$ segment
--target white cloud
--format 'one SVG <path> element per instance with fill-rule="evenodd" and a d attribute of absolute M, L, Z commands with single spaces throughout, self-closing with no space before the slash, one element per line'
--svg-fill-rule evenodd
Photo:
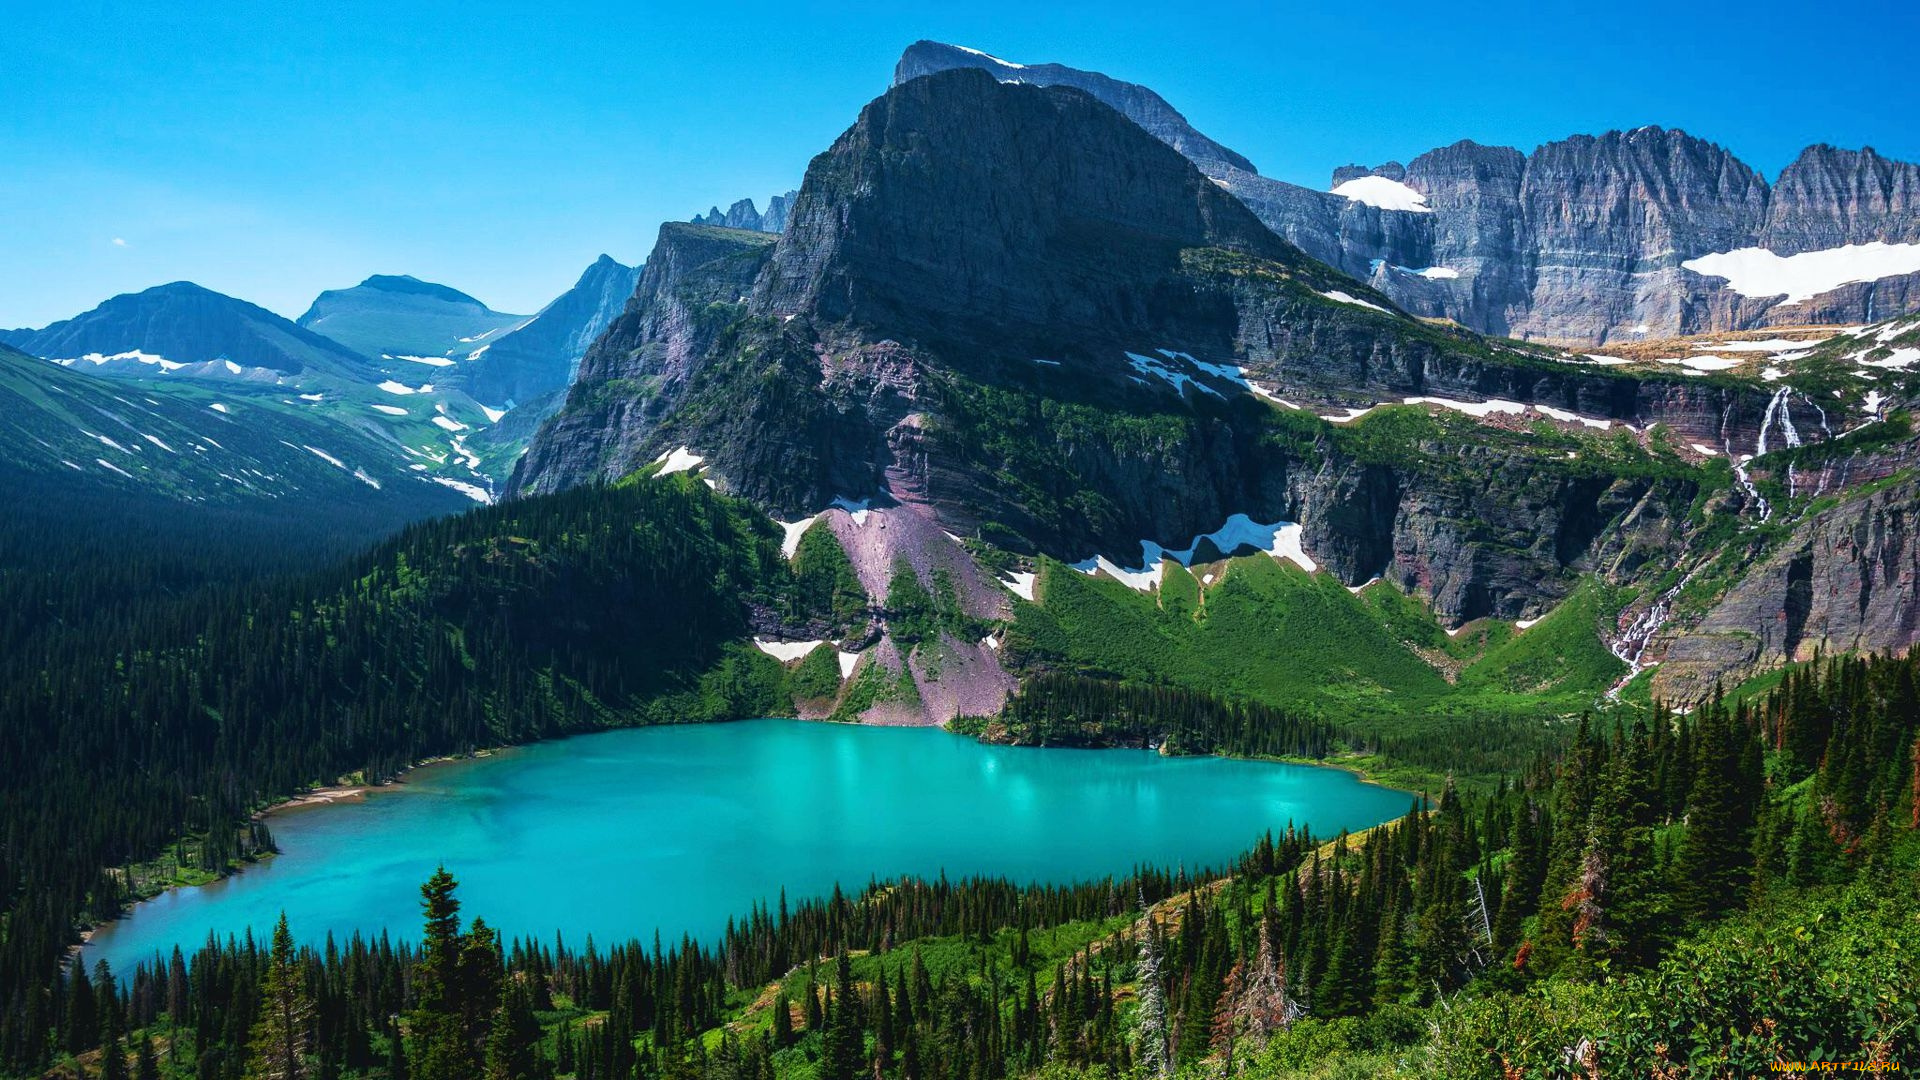
<path fill-rule="evenodd" d="M 128 246 L 127 242 L 124 238 L 118 237 L 114 237 L 111 242 L 114 246 L 124 248 Z"/>

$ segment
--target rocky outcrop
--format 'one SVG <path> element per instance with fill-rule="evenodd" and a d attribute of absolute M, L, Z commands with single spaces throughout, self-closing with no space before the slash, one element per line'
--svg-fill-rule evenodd
<path fill-rule="evenodd" d="M 1303 263 L 1300 254 L 1171 150 L 1146 138 L 1109 108 L 1081 92 L 1022 89 L 1011 93 L 984 73 L 962 68 L 935 78 L 906 82 L 863 109 L 860 119 L 809 171 L 790 224 L 754 293 L 755 308 L 778 318 L 805 313 L 825 323 L 855 320 L 886 335 L 924 340 L 966 340 L 1001 351 L 1062 349 L 1093 327 L 1117 342 L 1148 334 L 1186 339 L 1188 324 L 1217 330 L 1219 309 L 1199 310 L 1165 286 L 1185 248 L 1218 247 L 1291 263 Z"/>
<path fill-rule="evenodd" d="M 777 234 L 784 231 L 796 192 L 789 191 L 784 194 L 770 197 L 765 212 L 759 211 L 751 198 L 737 201 L 723 213 L 716 205 L 706 214 L 697 215 L 691 220 L 692 224 Z"/>
<path fill-rule="evenodd" d="M 1870 148 L 1854 151 L 1822 145 L 1807 148 L 1785 169 L 1771 190 L 1766 221 L 1758 244 L 1774 252 L 1789 254 L 1878 241 L 1920 243 L 1920 165 L 1888 160 Z"/>
<path fill-rule="evenodd" d="M 1333 173 L 1332 186 L 1369 176 L 1401 183 L 1425 198 L 1425 210 L 1389 209 L 1261 176 L 1251 163 L 1200 133 L 1150 89 L 1056 64 L 1020 65 L 956 47 L 920 42 L 908 49 L 896 72 L 896 83 L 950 67 L 978 68 L 1004 81 L 1085 89 L 1182 153 L 1254 211 L 1267 226 L 1312 256 L 1367 281 L 1414 315 L 1449 318 L 1482 333 L 1583 344 L 1811 322 L 1861 323 L 1920 308 L 1920 274 L 1838 286 L 1803 303 L 1740 295 L 1724 281 L 1682 267 L 1687 260 L 1756 246 L 1785 255 L 1871 242 L 1920 243 L 1920 166 L 1889 161 L 1872 152 L 1810 147 L 1770 188 L 1766 180 L 1712 142 L 1657 127 L 1571 138 L 1542 145 L 1532 154 L 1463 142 L 1399 163 L 1342 166 Z"/>
<path fill-rule="evenodd" d="M 927 74 L 959 68 L 985 70 L 1000 81 L 1042 86 L 1068 86 L 1082 91 L 1124 114 L 1152 135 L 1211 173 L 1217 169 L 1235 169 L 1251 173 L 1256 171 L 1250 161 L 1194 129 L 1187 119 L 1150 88 L 1057 64 L 1024 65 L 1011 63 L 976 50 L 923 40 L 909 46 L 896 66 L 893 84 L 898 85 Z"/>
<path fill-rule="evenodd" d="M 1722 148 L 1679 131 L 1645 128 L 1631 132 L 1574 138 L 1542 146 L 1528 158 L 1519 197 L 1523 243 L 1517 255 L 1530 262 L 1530 293 L 1509 318 L 1511 336 L 1602 342 L 1646 325 L 1656 336 L 1682 327 L 1682 308 L 1700 276 L 1679 266 L 1688 257 L 1745 247 L 1766 210 L 1766 181 Z"/>
<path fill-rule="evenodd" d="M 649 459 L 641 456 L 654 422 L 681 398 L 694 363 L 743 300 L 773 241 L 767 234 L 678 223 L 663 224 L 655 246 L 624 309 L 584 356 L 565 407 L 544 426 L 514 470 L 513 491 L 543 492 L 626 475 Z"/>
<path fill-rule="evenodd" d="M 1705 439 L 1759 430 L 1770 396 L 1723 385 L 1628 377 L 1412 321 L 1364 285 L 1307 258 L 1174 151 L 1077 89 L 1004 84 L 965 69 L 904 82 L 875 103 L 809 170 L 788 229 L 769 252 L 751 233 L 668 225 L 631 305 L 585 360 L 567 407 L 541 434 L 515 481 L 524 492 L 626 475 L 681 445 L 703 458 L 706 478 L 787 518 L 815 513 L 835 500 L 872 500 L 874 518 L 900 527 L 867 531 L 831 514 L 872 592 L 898 556 L 940 547 L 939 532 L 988 533 L 1001 545 L 1079 558 L 1096 551 L 1131 563 L 1143 538 L 1178 546 L 1237 513 L 1307 522 L 1329 569 L 1351 584 L 1387 576 L 1431 597 L 1449 617 L 1520 613 L 1561 594 L 1581 569 L 1598 564 L 1609 525 L 1652 500 L 1690 498 L 1690 489 L 1541 463 L 1524 450 L 1437 441 L 1390 461 L 1364 460 L 1318 425 L 1288 426 L 1238 378 L 1254 378 L 1281 396 L 1366 405 L 1407 396 L 1502 397 L 1638 424 L 1660 421 Z M 864 547 L 917 522 L 919 540 L 867 554 Z"/>
<path fill-rule="evenodd" d="M 1813 517 L 1757 566 L 1745 572 L 1696 626 L 1670 643 L 1654 679 L 1654 693 L 1669 700 L 1697 700 L 1717 685 L 1730 686 L 1755 673 L 1787 662 L 1808 660 L 1819 652 L 1899 652 L 1920 643 L 1920 498 L 1920 486 L 1910 480 L 1849 501 Z"/>

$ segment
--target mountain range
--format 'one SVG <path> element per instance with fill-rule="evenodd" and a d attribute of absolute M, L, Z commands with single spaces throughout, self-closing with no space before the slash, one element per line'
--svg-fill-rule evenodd
<path fill-rule="evenodd" d="M 1647 674 L 1656 693 L 1686 695 L 1823 647 L 1902 648 L 1915 637 L 1901 586 L 1916 552 L 1905 523 L 1883 518 L 1905 487 L 1862 505 L 1847 495 L 1865 478 L 1897 477 L 1912 448 L 1883 417 L 1905 381 L 1904 322 L 1874 329 L 1879 337 L 1672 343 L 1637 356 L 1572 353 L 1495 339 L 1416 317 L 1386 291 L 1310 257 L 1189 156 L 1228 160 L 1208 143 L 1154 133 L 1085 91 L 1037 76 L 1003 80 L 971 63 L 900 80 L 809 168 L 781 235 L 679 223 L 664 226 L 630 306 L 588 354 L 565 406 L 536 436 L 512 483 L 520 496 L 679 470 L 762 505 L 801 537 L 826 525 L 883 611 L 904 570 L 980 626 L 1005 618 L 1067 565 L 1153 594 L 1234 550 L 1300 551 L 1300 562 L 1356 591 L 1385 586 L 1412 596 L 1455 631 L 1491 618 L 1526 625 L 1568 607 L 1596 580 L 1621 599 L 1586 630 L 1618 656 L 1624 679 Z M 897 692 L 869 718 L 936 719 L 995 709 L 1016 680 L 992 639 L 900 642 L 882 617 L 846 640 L 866 640 Z M 1850 584 L 1857 603 L 1796 610 L 1810 580 Z M 1887 523 L 1866 550 L 1819 542 L 1865 520 Z M 1770 531 L 1731 544 L 1724 531 L 1743 519 Z M 770 637 L 821 630 L 766 625 Z M 1649 671 L 1663 653 L 1688 662 Z"/>
<path fill-rule="evenodd" d="M 185 282 L 175 282 L 138 293 L 115 296 L 91 311 L 40 330 L 0 330 L 0 340 L 20 350 L 67 366 L 109 374 L 176 374 L 184 376 L 273 379 L 306 373 L 350 379 L 369 379 L 378 370 L 366 355 L 249 303 Z"/>
<path fill-rule="evenodd" d="M 1203 135 L 1151 89 L 1059 64 L 1016 64 L 970 49 L 924 41 L 907 48 L 896 69 L 895 83 L 958 66 L 985 70 L 1001 81 L 1079 88 L 1127 115 L 1246 203 L 1269 227 L 1313 256 L 1370 283 L 1412 314 L 1447 318 L 1486 334 L 1585 345 L 1770 326 L 1864 323 L 1920 309 L 1920 167 L 1863 150 L 1810 146 L 1772 183 L 1719 146 L 1681 131 L 1650 127 L 1549 142 L 1530 153 L 1463 140 L 1395 164 L 1338 168 L 1327 192 L 1262 177 L 1248 160 Z"/>
<path fill-rule="evenodd" d="M 662 224 L 642 268 L 603 257 L 533 317 L 506 315 L 451 287 L 385 274 L 321 296 L 298 324 L 190 284 L 162 285 L 0 346 L 0 686 L 0 958 L 0 1069 L 9 1075 L 672 1076 L 1348 1076 L 1744 1075 L 1800 1059 L 1893 1064 L 1910 1030 L 1920 838 L 1920 522 L 1920 312 L 1912 311 L 1912 169 L 1865 151 L 1810 150 L 1772 184 L 1708 142 L 1659 127 L 1573 138 L 1525 152 L 1462 143 L 1397 164 L 1341 167 L 1325 192 L 1270 180 L 1150 90 L 1095 73 L 921 41 L 787 196 Z M 420 762 L 599 729 L 750 717 L 945 727 L 989 742 L 1315 760 L 1419 792 L 1405 818 L 1331 840 L 1288 826 L 1222 872 L 1151 869 L 1086 887 L 910 880 L 742 914 L 715 944 L 501 947 L 474 907 L 464 936 L 446 868 L 427 886 L 425 945 L 393 932 L 300 952 L 289 925 L 132 972 L 68 960 L 82 930 L 175 883 L 207 881 L 274 849 L 266 808 L 323 784 L 377 785 Z M 813 791 L 748 794 L 743 822 L 770 827 L 821 792 L 875 814 L 897 810 L 846 769 Z"/>
<path fill-rule="evenodd" d="M 995 710 L 1029 670 L 988 635 L 905 639 L 886 612 L 901 567 L 969 627 L 993 626 L 1059 585 L 1058 566 L 1152 595 L 1231 553 L 1265 549 L 1352 591 L 1392 588 L 1450 633 L 1491 620 L 1522 627 L 1609 589 L 1588 630 L 1646 690 L 1685 695 L 1821 648 L 1895 649 L 1915 637 L 1899 582 L 1914 550 L 1892 508 L 1906 495 L 1907 272 L 1763 303 L 1692 267 L 1781 277 L 1739 251 L 1761 242 L 1794 260 L 1867 249 L 1897 271 L 1912 240 L 1911 168 L 1864 152 L 1812 148 L 1772 186 L 1711 143 L 1657 128 L 1564 140 L 1529 153 L 1460 144 L 1398 164 L 1338 169 L 1328 192 L 1279 183 L 1196 129 L 1151 89 L 1060 65 L 1017 65 L 973 50 L 921 41 L 903 53 L 891 88 L 810 166 L 798 191 L 663 226 L 643 270 L 603 257 L 535 317 L 507 315 L 447 286 L 387 274 L 320 295 L 298 324 L 185 283 L 116 298 L 80 318 L 0 339 L 89 373 L 135 380 L 152 407 L 203 409 L 208 386 L 340 433 L 310 445 L 399 491 L 522 497 L 685 472 L 786 522 L 790 555 L 808 534 L 833 535 L 874 611 L 830 626 L 756 615 L 769 640 L 833 638 L 881 667 L 915 708 L 872 705 L 873 716 L 918 721 Z M 112 473 L 53 438 L 22 460 Z M 1872 319 L 1865 331 L 1747 334 L 1743 327 Z M 1816 602 L 1812 582 L 1856 597 L 1850 606 Z"/>
<path fill-rule="evenodd" d="M 198 411 L 214 397 L 255 399 L 281 422 L 289 411 L 302 416 L 295 426 L 316 446 L 357 446 L 354 469 L 375 477 L 400 469 L 407 482 L 387 490 L 394 499 L 419 494 L 419 513 L 444 512 L 447 487 L 479 500 L 490 499 L 540 420 L 555 407 L 584 351 L 625 303 L 639 271 L 602 255 L 572 287 L 533 317 L 498 313 L 463 292 L 408 276 L 374 275 L 353 288 L 322 292 L 298 322 L 194 284 L 179 282 L 109 299 L 90 312 L 39 329 L 0 330 L 0 343 L 81 373 L 134 382 L 145 400 Z M 169 497 L 191 498 L 170 469 L 134 469 L 129 482 Z M 511 424 L 495 426 L 522 403 L 531 407 Z M 262 489 L 255 494 L 282 500 L 306 496 Z M 233 480 L 245 495 L 251 482 Z"/>

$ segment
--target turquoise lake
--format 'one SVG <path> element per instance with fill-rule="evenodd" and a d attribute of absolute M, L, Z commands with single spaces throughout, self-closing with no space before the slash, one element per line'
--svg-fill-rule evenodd
<path fill-rule="evenodd" d="M 941 731 L 762 720 L 608 732 L 535 745 L 483 758 L 429 766 L 359 802 L 293 810 L 269 819 L 283 854 L 209 887 L 174 890 L 101 929 L 86 952 L 87 963 L 104 958 L 119 972 L 179 945 L 190 953 L 210 935 L 267 934 L 282 909 L 301 941 L 365 934 L 418 935 L 418 885 L 443 862 L 459 881 L 464 917 L 482 916 L 505 935 L 606 943 L 632 938 L 717 938 L 728 918 L 786 892 L 794 901 L 905 874 L 997 875 L 1023 882 L 1063 883 L 1126 874 L 1137 866 L 1224 867 L 1266 831 L 1304 824 L 1320 836 L 1368 827 L 1406 813 L 1413 797 L 1328 768 L 1207 758 L 1165 758 L 1148 751 L 992 747 Z"/>

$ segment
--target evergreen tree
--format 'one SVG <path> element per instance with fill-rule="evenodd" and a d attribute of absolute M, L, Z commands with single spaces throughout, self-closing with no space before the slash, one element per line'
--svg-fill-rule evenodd
<path fill-rule="evenodd" d="M 409 1071 L 416 1080 L 470 1080 L 481 1071 L 481 1064 L 469 1041 L 462 1015 L 466 1004 L 461 998 L 461 942 L 457 881 L 441 866 L 421 888 L 424 929 L 413 984 L 416 1006 L 409 1015 Z"/>
<path fill-rule="evenodd" d="M 860 1074 L 865 1058 L 864 1035 L 857 998 L 852 982 L 850 961 L 843 949 L 836 959 L 835 981 L 827 1019 L 819 1074 L 820 1080 L 852 1080 Z"/>
<path fill-rule="evenodd" d="M 1742 717 L 1731 713 L 1717 697 L 1703 709 L 1696 727 L 1694 777 L 1690 790 L 1685 831 L 1676 868 L 1678 890 L 1685 913 L 1695 920 L 1708 920 L 1738 908 L 1744 903 L 1751 872 L 1753 829 L 1762 786 L 1759 745 Z"/>
<path fill-rule="evenodd" d="M 308 1054 L 315 1009 L 306 989 L 299 959 L 283 910 L 276 924 L 260 987 L 260 1013 L 251 1037 L 252 1054 L 247 1067 L 247 1080 L 304 1080 L 310 1073 Z"/>
<path fill-rule="evenodd" d="M 533 1012 L 530 1001 L 523 990 L 509 987 L 502 991 L 486 1044 L 484 1074 L 485 1080 L 526 1080 L 536 1075 L 537 1046 L 541 1036 L 540 1026 Z"/>

